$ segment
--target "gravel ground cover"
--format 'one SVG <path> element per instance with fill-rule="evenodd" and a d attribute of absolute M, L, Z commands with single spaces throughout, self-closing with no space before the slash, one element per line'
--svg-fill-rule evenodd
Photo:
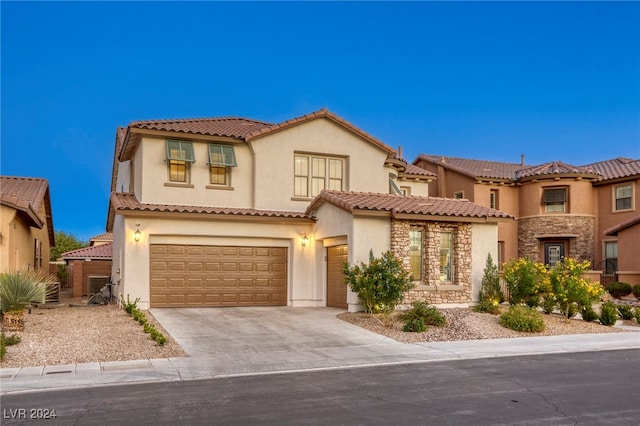
<path fill-rule="evenodd" d="M 534 333 L 519 332 L 508 329 L 498 324 L 499 316 L 482 313 L 478 313 L 466 308 L 456 308 L 454 309 L 440 309 L 448 322 L 444 327 L 430 326 L 426 332 L 416 333 L 402 331 L 403 323 L 396 314 L 388 327 L 382 324 L 380 320 L 372 315 L 363 313 L 349 313 L 339 314 L 338 318 L 353 324 L 404 343 L 447 341 L 523 337 L 594 333 L 600 333 L 623 332 L 618 328 L 609 327 L 596 323 L 591 323 L 576 319 L 566 320 L 557 314 L 543 315 L 546 329 L 542 332 Z M 632 321 L 627 321 L 624 325 L 638 325 Z"/>
<path fill-rule="evenodd" d="M 22 339 L 20 343 L 7 347 L 7 353 L 0 367 L 20 367 L 113 361 L 175 357 L 185 356 L 183 350 L 159 324 L 149 311 L 145 311 L 146 319 L 169 339 L 165 345 L 159 346 L 143 330 L 142 326 L 114 304 L 86 307 L 70 307 L 67 303 L 64 307 L 50 308 L 32 308 L 32 314 L 25 314 L 25 328 L 23 332 L 5 332 L 6 335 L 18 334 Z"/>

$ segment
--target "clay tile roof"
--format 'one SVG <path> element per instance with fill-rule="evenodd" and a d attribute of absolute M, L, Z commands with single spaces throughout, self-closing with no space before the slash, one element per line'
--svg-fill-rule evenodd
<path fill-rule="evenodd" d="M 454 199 L 434 197 L 406 196 L 390 194 L 332 191 L 323 190 L 314 200 L 305 212 L 310 215 L 323 203 L 327 202 L 351 213 L 358 211 L 379 211 L 388 212 L 393 216 L 400 214 L 409 214 L 439 216 L 447 216 L 461 218 L 478 218 L 513 219 L 514 217 L 503 212 L 478 205 L 463 199 Z"/>
<path fill-rule="evenodd" d="M 389 146 L 372 136 L 350 123 L 325 108 L 320 109 L 320 110 L 276 124 L 256 130 L 247 136 L 245 140 L 252 140 L 274 132 L 280 131 L 287 128 L 312 120 L 319 118 L 327 118 L 347 128 L 364 139 L 382 149 L 391 155 L 395 155 L 396 151 Z"/>
<path fill-rule="evenodd" d="M 65 260 L 82 259 L 105 260 L 112 260 L 112 243 L 104 243 L 106 244 L 97 245 L 83 248 L 63 253 L 60 257 Z"/>
<path fill-rule="evenodd" d="M 172 205 L 140 203 L 133 194 L 125 193 L 112 193 L 110 200 L 115 211 L 132 211 L 151 212 L 174 213 L 188 213 L 207 214 L 245 216 L 266 217 L 292 219 L 312 219 L 302 212 L 266 210 L 261 210 L 242 208 L 209 207 L 201 206 Z"/>
<path fill-rule="evenodd" d="M 614 236 L 618 234 L 621 231 L 631 227 L 639 223 L 640 223 L 640 215 L 631 218 L 604 231 L 604 234 Z"/>
<path fill-rule="evenodd" d="M 582 166 L 576 166 L 557 161 L 555 162 L 551 162 L 519 170 L 516 174 L 518 179 L 529 177 L 550 175 L 569 174 L 592 175 L 592 177 L 596 178 L 598 174 L 593 168 Z"/>
<path fill-rule="evenodd" d="M 129 124 L 129 129 L 140 129 L 169 131 L 181 133 L 238 138 L 244 138 L 253 132 L 272 125 L 271 123 L 264 122 L 245 118 L 235 117 L 214 117 L 212 118 L 201 118 L 179 119 L 134 121 Z"/>
<path fill-rule="evenodd" d="M 111 232 L 107 232 L 102 234 L 91 237 L 90 240 L 91 243 L 98 241 L 99 242 L 109 241 L 113 241 L 113 235 Z"/>
<path fill-rule="evenodd" d="M 412 175 L 429 176 L 436 177 L 437 175 L 436 174 L 421 168 L 412 164 L 408 164 L 406 165 L 406 169 L 403 173 L 408 175 Z"/>
<path fill-rule="evenodd" d="M 524 168 L 531 167 L 515 163 L 511 163 L 491 161 L 434 155 L 420 154 L 414 163 L 424 160 L 467 175 L 476 178 L 486 178 L 512 180 L 516 180 L 516 172 Z"/>
<path fill-rule="evenodd" d="M 51 207 L 49 195 L 48 183 L 46 179 L 39 178 L 0 176 L 0 203 L 13 208 L 21 212 L 26 218 L 31 226 L 41 229 L 46 224 L 48 225 L 49 239 L 52 247 L 55 243 Z M 44 202 L 45 208 L 45 213 L 46 217 L 41 217 L 39 213 Z"/>
<path fill-rule="evenodd" d="M 583 167 L 589 167 L 601 175 L 603 180 L 607 180 L 628 177 L 640 175 L 640 159 L 632 159 L 619 157 L 619 158 L 598 162 L 586 165 Z"/>

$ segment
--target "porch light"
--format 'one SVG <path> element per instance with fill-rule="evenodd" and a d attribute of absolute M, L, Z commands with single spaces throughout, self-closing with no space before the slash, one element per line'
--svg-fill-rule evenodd
<path fill-rule="evenodd" d="M 137 228 L 134 234 L 134 240 L 137 242 L 139 242 L 141 237 L 141 232 L 139 228 L 140 227 L 140 223 L 136 223 L 136 226 Z"/>
<path fill-rule="evenodd" d="M 302 237 L 301 244 L 304 248 L 305 247 L 307 246 L 309 240 L 305 232 L 305 235 Z"/>

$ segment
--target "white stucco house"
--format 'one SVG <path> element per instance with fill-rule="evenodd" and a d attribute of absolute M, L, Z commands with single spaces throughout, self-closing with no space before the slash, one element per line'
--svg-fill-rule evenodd
<path fill-rule="evenodd" d="M 466 306 L 476 300 L 487 254 L 497 258 L 497 222 L 514 219 L 507 214 L 463 200 L 428 197 L 428 186 L 436 175 L 400 159 L 397 151 L 324 108 L 316 112 L 276 124 L 235 117 L 132 122 L 116 132 L 111 194 L 106 229 L 113 234 L 113 261 L 112 278 L 115 294 L 139 298 L 138 307 L 267 306 L 334 306 L 354 311 L 360 308 L 357 296 L 348 289 L 340 272 L 343 262 L 367 261 L 371 249 L 377 256 L 390 249 L 402 259 L 417 285 L 406 299 L 424 298 L 435 304 Z"/>

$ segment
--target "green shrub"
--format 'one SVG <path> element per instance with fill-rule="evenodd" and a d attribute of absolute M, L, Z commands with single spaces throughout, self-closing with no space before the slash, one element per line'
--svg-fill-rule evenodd
<path fill-rule="evenodd" d="M 617 304 L 616 307 L 620 317 L 624 320 L 629 320 L 633 319 L 634 315 L 634 314 L 633 310 L 631 306 L 622 304 Z"/>
<path fill-rule="evenodd" d="M 399 317 L 406 322 L 416 319 L 422 320 L 427 325 L 442 326 L 446 324 L 446 319 L 442 313 L 434 306 L 430 306 L 427 302 L 418 300 L 412 304 L 412 308 L 404 312 Z"/>
<path fill-rule="evenodd" d="M 582 307 L 581 311 L 581 315 L 584 321 L 591 322 L 595 321 L 598 317 L 597 313 L 593 310 L 592 306 L 589 305 L 587 306 Z"/>
<path fill-rule="evenodd" d="M 492 300 L 487 299 L 483 299 L 472 309 L 476 312 L 484 313 L 488 313 L 496 315 L 500 312 L 498 304 Z"/>
<path fill-rule="evenodd" d="M 552 314 L 556 307 L 556 303 L 552 295 L 547 293 L 546 295 L 545 293 L 544 299 L 542 303 L 543 312 L 546 314 Z"/>
<path fill-rule="evenodd" d="M 612 303 L 606 302 L 601 305 L 601 311 L 599 319 L 601 323 L 606 326 L 613 326 L 616 322 L 618 317 L 617 312 L 616 306 Z"/>
<path fill-rule="evenodd" d="M 510 306 L 509 310 L 501 315 L 499 323 L 503 326 L 512 330 L 528 332 L 539 332 L 545 330 L 545 325 L 543 317 L 540 313 L 531 308 L 519 305 Z"/>
<path fill-rule="evenodd" d="M 615 298 L 620 298 L 628 295 L 632 293 L 632 288 L 630 284 L 625 283 L 621 282 L 615 282 L 608 285 L 606 290 L 610 293 L 611 296 Z"/>
<path fill-rule="evenodd" d="M 163 334 L 159 333 L 158 334 L 154 339 L 158 345 L 163 346 L 167 341 L 167 339 Z"/>
<path fill-rule="evenodd" d="M 137 303 L 139 302 L 140 298 L 136 298 L 133 302 L 131 302 L 128 294 L 125 302 L 124 299 L 122 295 L 121 294 L 120 298 L 122 305 L 123 310 L 128 314 L 131 315 L 135 309 L 136 311 L 137 309 Z"/>
<path fill-rule="evenodd" d="M 345 276 L 345 282 L 358 296 L 363 305 L 366 312 L 371 313 L 389 313 L 394 311 L 396 305 L 404 298 L 405 292 L 413 288 L 413 284 L 409 281 L 409 274 L 404 268 L 401 261 L 390 251 L 385 252 L 380 258 L 375 258 L 371 250 L 368 264 L 362 263 L 350 266 L 346 262 L 343 266 L 343 272 Z"/>
<path fill-rule="evenodd" d="M 5 355 L 7 351 L 6 347 L 20 343 L 21 337 L 15 334 L 6 337 L 3 331 L 0 335 L 0 360 L 3 360 Z"/>
<path fill-rule="evenodd" d="M 497 302 L 496 305 L 505 301 L 505 297 L 500 284 L 500 279 L 497 266 L 493 262 L 491 255 L 488 254 L 481 284 L 480 299 L 481 301 L 486 300 Z"/>
<path fill-rule="evenodd" d="M 406 320 L 403 326 L 403 332 L 423 332 L 427 331 L 428 327 L 422 319 L 418 318 L 413 318 Z"/>
<path fill-rule="evenodd" d="M 632 292 L 634 296 L 638 299 L 640 299 L 640 284 L 636 284 L 632 286 Z"/>
<path fill-rule="evenodd" d="M 574 317 L 583 306 L 587 306 L 600 299 L 604 291 L 599 282 L 591 282 L 591 280 L 583 277 L 584 272 L 590 269 L 590 261 L 581 261 L 571 258 L 564 258 L 548 272 L 550 292 L 555 300 L 557 307 L 563 316 L 568 319 Z"/>
<path fill-rule="evenodd" d="M 634 316 L 636 320 L 637 323 L 640 324 L 640 307 L 636 307 L 634 310 Z"/>
<path fill-rule="evenodd" d="M 148 334 L 155 328 L 153 325 L 147 322 L 143 326 L 143 331 Z"/>
<path fill-rule="evenodd" d="M 547 270 L 544 264 L 534 262 L 526 258 L 521 258 L 505 263 L 503 276 L 508 285 L 510 298 L 509 301 L 511 305 L 521 304 L 525 304 L 530 307 L 537 307 L 540 303 L 541 296 L 547 288 Z"/>
<path fill-rule="evenodd" d="M 4 273 L 0 275 L 0 310 L 3 312 L 18 312 L 23 311 L 33 302 L 40 302 L 44 301 L 45 294 L 47 285 L 54 282 L 53 278 L 44 272 L 29 269 L 18 271 Z"/>

